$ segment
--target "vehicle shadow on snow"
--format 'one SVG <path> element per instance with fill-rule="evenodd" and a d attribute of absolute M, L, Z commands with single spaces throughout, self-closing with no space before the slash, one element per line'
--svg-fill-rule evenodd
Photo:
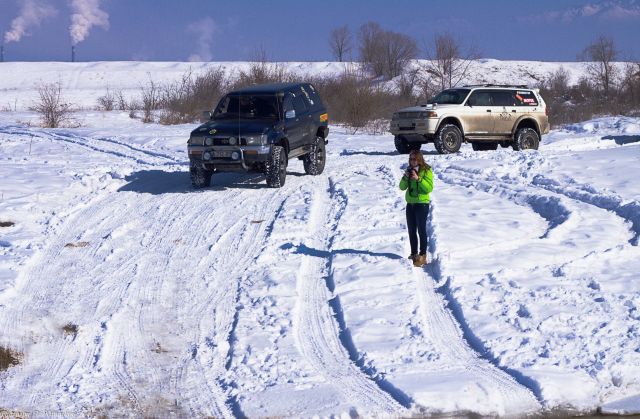
<path fill-rule="evenodd" d="M 343 150 L 340 154 L 340 156 L 366 155 L 367 156 L 397 156 L 402 154 L 396 151 L 387 152 L 375 151 L 353 150 Z M 438 155 L 439 153 L 433 149 L 429 151 L 422 151 L 422 155 Z M 408 152 L 407 155 L 408 157 Z"/>
<path fill-rule="evenodd" d="M 623 145 L 633 143 L 640 142 L 640 135 L 618 135 L 614 136 L 612 135 L 608 135 L 610 136 L 605 136 L 601 138 L 604 140 L 614 140 L 616 144 L 621 145 Z"/>
<path fill-rule="evenodd" d="M 182 193 L 189 193 L 209 190 L 218 191 L 235 188 L 240 189 L 255 189 L 270 188 L 266 185 L 264 175 L 259 173 L 245 173 L 239 172 L 221 173 L 217 173 L 212 176 L 211 186 L 200 190 L 192 188 L 189 172 L 175 171 L 177 172 L 170 172 L 159 170 L 142 170 L 131 174 L 125 177 L 125 181 L 130 182 L 118 189 L 118 192 L 129 192 L 146 193 L 154 195 Z M 287 172 L 287 176 L 303 176 L 303 174 Z"/>

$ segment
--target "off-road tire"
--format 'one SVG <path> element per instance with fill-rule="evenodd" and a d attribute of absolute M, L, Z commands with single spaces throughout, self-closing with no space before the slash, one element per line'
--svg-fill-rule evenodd
<path fill-rule="evenodd" d="M 418 143 L 412 143 L 408 142 L 406 138 L 402 136 L 395 136 L 394 141 L 395 147 L 399 154 L 408 154 L 414 150 L 420 150 L 422 144 Z"/>
<path fill-rule="evenodd" d="M 515 151 L 527 150 L 529 149 L 533 150 L 537 150 L 539 146 L 540 138 L 538 134 L 534 129 L 530 128 L 520 128 L 516 133 L 512 146 Z"/>
<path fill-rule="evenodd" d="M 439 129 L 434 138 L 434 144 L 437 151 L 441 154 L 457 153 L 459 151 L 462 144 L 463 138 L 461 131 L 456 125 L 450 124 L 446 124 Z"/>
<path fill-rule="evenodd" d="M 317 136 L 315 141 L 311 152 L 303 156 L 303 163 L 304 169 L 306 174 L 311 175 L 320 175 L 323 171 L 325 166 L 326 160 L 326 147 L 325 142 L 323 137 Z"/>
<path fill-rule="evenodd" d="M 284 147 L 273 145 L 271 149 L 266 165 L 265 175 L 266 177 L 266 182 L 269 187 L 278 188 L 284 186 L 286 178 L 286 170 L 288 162 L 286 153 Z"/>
<path fill-rule="evenodd" d="M 493 151 L 497 150 L 498 144 L 497 142 L 473 142 L 472 145 L 472 149 L 475 151 Z"/>
<path fill-rule="evenodd" d="M 190 176 L 192 185 L 194 189 L 200 189 L 204 188 L 209 187 L 211 182 L 211 178 L 213 174 L 213 171 L 191 166 L 190 169 Z"/>

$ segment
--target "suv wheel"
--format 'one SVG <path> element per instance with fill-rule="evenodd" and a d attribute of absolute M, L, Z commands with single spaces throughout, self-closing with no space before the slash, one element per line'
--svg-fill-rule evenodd
<path fill-rule="evenodd" d="M 452 124 L 448 124 L 441 127 L 436 134 L 434 141 L 435 149 L 441 154 L 457 153 L 462 145 L 462 134 L 459 128 Z"/>
<path fill-rule="evenodd" d="M 497 150 L 498 144 L 499 143 L 493 142 L 472 142 L 472 149 L 475 151 L 490 151 Z"/>
<path fill-rule="evenodd" d="M 193 188 L 198 189 L 205 188 L 210 186 L 213 171 L 207 170 L 202 168 L 191 166 L 190 169 L 190 175 L 191 181 Z"/>
<path fill-rule="evenodd" d="M 324 139 L 318 135 L 313 146 L 313 151 L 307 154 L 303 158 L 303 163 L 304 169 L 306 174 L 313 175 L 320 175 L 323 171 L 325 166 L 326 160 L 326 149 Z"/>
<path fill-rule="evenodd" d="M 539 146 L 540 139 L 538 133 L 534 129 L 530 128 L 522 128 L 517 131 L 515 138 L 513 142 L 513 149 L 517 151 L 530 149 L 537 150 Z"/>
<path fill-rule="evenodd" d="M 396 149 L 400 154 L 408 154 L 414 150 L 420 150 L 422 144 L 418 143 L 412 143 L 408 142 L 404 136 L 395 136 L 394 141 Z"/>
<path fill-rule="evenodd" d="M 266 166 L 265 174 L 268 187 L 279 188 L 285 184 L 287 163 L 288 163 L 286 153 L 282 146 L 272 146 L 271 149 Z"/>

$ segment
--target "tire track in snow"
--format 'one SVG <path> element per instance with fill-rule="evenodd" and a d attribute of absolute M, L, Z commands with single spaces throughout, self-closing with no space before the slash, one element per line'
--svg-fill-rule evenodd
<path fill-rule="evenodd" d="M 304 257 L 297 279 L 297 289 L 298 297 L 295 308 L 294 325 L 294 332 L 299 350 L 305 358 L 327 381 L 331 383 L 362 412 L 373 412 L 380 416 L 407 415 L 408 411 L 390 394 L 382 390 L 374 380 L 364 374 L 350 359 L 349 350 L 340 339 L 342 332 L 336 319 L 341 313 L 332 312 L 340 306 L 336 296 L 331 298 L 334 286 L 330 278 L 330 263 L 324 255 L 310 254 Z M 330 181 L 327 190 L 331 196 L 327 199 L 326 192 L 316 187 L 313 192 L 310 231 L 313 238 L 308 246 L 330 254 L 332 238 L 347 203 L 344 196 L 336 198 L 337 192 L 334 184 Z"/>
<path fill-rule="evenodd" d="M 149 231 L 152 236 L 143 233 L 140 240 L 143 248 L 152 249 L 174 247 L 174 240 L 185 240 L 185 232 L 201 231 L 206 219 L 215 225 L 214 230 L 206 229 L 199 234 L 191 235 L 187 234 L 187 239 L 195 237 L 200 241 L 224 236 L 233 241 L 212 246 L 211 251 L 229 250 L 221 253 L 205 267 L 218 269 L 218 283 L 227 280 L 226 276 L 229 272 L 215 263 L 226 262 L 226 267 L 238 263 L 237 269 L 242 270 L 243 265 L 242 260 L 250 257 L 252 245 L 258 245 L 261 227 L 256 223 L 243 233 L 235 236 L 236 231 L 229 222 L 236 221 L 238 212 L 246 205 L 247 194 L 259 192 L 249 191 L 243 195 L 235 191 L 216 193 L 216 199 L 228 200 L 228 206 L 219 206 L 216 211 L 211 211 L 206 194 L 191 194 L 190 197 L 197 201 L 193 208 L 185 208 L 186 200 L 180 195 L 166 198 L 146 197 L 141 194 L 137 194 L 139 201 L 136 210 L 140 215 L 137 220 L 151 220 L 138 225 L 138 231 Z M 107 382 L 116 381 L 124 389 L 136 411 L 140 409 L 139 403 L 140 397 L 134 389 L 140 385 L 134 384 L 139 378 L 139 369 L 147 369 L 151 371 L 145 378 L 162 390 L 163 372 L 158 369 L 162 366 L 150 359 L 151 349 L 148 340 L 140 339 L 137 335 L 147 332 L 153 337 L 152 331 L 145 329 L 146 325 L 155 323 L 160 319 L 154 315 L 154 295 L 162 285 L 157 279 L 161 276 L 155 276 L 156 282 L 148 280 L 148 271 L 152 267 L 138 264 L 129 264 L 139 255 L 133 254 L 130 260 L 116 260 L 130 269 L 121 269 L 110 272 L 118 278 L 129 278 L 124 287 L 120 286 L 113 294 L 107 294 L 107 302 L 99 301 L 93 304 L 100 319 L 104 319 L 107 313 L 110 320 L 114 316 L 127 317 L 132 314 L 138 319 L 139 334 L 132 334 L 127 330 L 115 330 L 111 327 L 105 327 L 105 332 L 99 340 L 109 339 L 108 351 L 102 355 L 103 359 L 92 363 L 93 367 L 104 369 L 103 374 L 110 375 L 115 379 L 102 379 Z M 55 266 L 65 242 L 80 239 L 78 232 L 89 226 L 94 230 L 101 230 L 96 235 L 103 238 L 110 236 L 104 232 L 117 229 L 121 223 L 121 217 L 127 218 L 128 212 L 123 202 L 109 202 L 111 198 L 105 198 L 104 202 L 100 202 L 79 213 L 73 220 L 67 223 L 68 231 L 61 234 L 59 239 L 49 246 L 49 253 L 43 257 L 35 271 L 42 270 L 53 270 L 45 266 Z M 227 355 L 223 352 L 217 351 L 214 355 L 203 361 L 195 375 L 202 377 L 204 372 L 211 377 L 207 386 L 195 386 L 201 389 L 209 388 L 212 394 L 201 395 L 199 406 L 191 411 L 200 415 L 209 414 L 220 417 L 232 417 L 232 412 L 226 408 L 227 398 L 226 391 L 220 388 L 220 369 L 211 372 L 210 364 L 212 358 L 220 358 L 219 364 L 224 367 Z M 198 304 L 200 312 L 223 306 L 230 315 L 221 315 L 218 309 L 214 326 L 220 336 L 219 340 L 228 342 L 228 334 L 223 333 L 229 328 L 229 322 L 223 318 L 233 319 L 236 308 L 237 291 L 222 294 L 228 287 L 221 283 L 211 287 L 214 291 L 213 295 L 208 297 L 206 302 Z M 280 205 L 275 192 L 270 192 L 272 205 L 261 204 L 254 208 L 256 214 L 263 214 Z M 122 301 L 123 293 L 137 294 L 144 303 L 137 311 L 130 307 L 131 301 Z M 187 260 L 191 242 L 187 241 L 183 244 L 187 254 L 168 253 L 168 260 Z M 92 265 L 94 261 L 105 262 L 104 258 L 97 257 L 93 245 L 84 250 L 92 251 L 86 256 L 86 265 Z M 95 348 L 102 345 L 97 343 L 82 356 L 84 360 L 78 366 L 86 364 L 100 350 Z M 176 393 L 186 385 L 176 378 L 184 376 L 175 369 L 172 387 Z M 59 372 L 49 371 L 49 377 L 63 381 L 70 372 Z M 177 223 L 175 218 L 171 219 L 171 213 L 181 213 L 190 223 Z M 105 220 L 111 220 L 104 229 L 93 227 Z M 202 326 L 185 325 L 184 329 L 191 329 L 201 332 Z M 144 368 L 132 368 L 136 356 Z M 196 335 L 189 344 L 189 351 L 193 350 L 194 342 L 200 340 Z M 187 360 L 196 359 L 205 351 L 197 351 Z M 160 206 L 170 206 L 170 211 L 158 212 Z M 38 281 L 30 280 L 32 287 L 38 288 Z M 207 260 L 203 260 L 196 270 L 200 269 Z M 132 378 L 131 372 L 136 372 L 137 379 Z M 212 403 L 212 395 L 220 403 Z M 188 374 L 190 380 L 193 381 L 194 374 Z M 64 348 L 55 353 L 68 352 Z M 39 393 L 43 395 L 47 393 L 47 389 Z M 66 359 L 61 355 L 53 358 Z M 27 305 L 23 305 L 25 314 Z M 221 405 L 214 409 L 212 405 Z M 82 221 L 77 224 L 72 221 Z M 161 228 L 151 228 L 155 225 Z M 40 276 L 50 276 L 41 273 Z M 166 252 L 159 254 L 166 256 Z"/>
<path fill-rule="evenodd" d="M 142 149 L 111 138 L 92 137 L 90 136 L 85 137 L 69 133 L 37 130 L 28 130 L 21 127 L 9 126 L 0 127 L 0 133 L 8 135 L 19 135 L 62 142 L 70 144 L 102 154 L 107 154 L 116 157 L 134 161 L 135 163 L 156 166 L 180 164 L 185 164 L 186 160 L 182 160 L 170 155 Z"/>
<path fill-rule="evenodd" d="M 435 286 L 442 282 L 441 271 L 442 267 L 440 259 L 431 260 L 425 270 L 414 270 L 414 274 L 424 331 L 432 340 L 439 353 L 446 357 L 451 367 L 464 369 L 471 374 L 492 400 L 499 401 L 500 410 L 494 413 L 507 416 L 530 414 L 541 411 L 540 392 L 535 383 L 516 372 L 500 366 L 497 360 L 488 357 L 479 339 L 473 337 L 472 332 L 466 324 L 461 311 L 453 296 L 447 292 L 446 284 L 436 292 Z M 433 220 L 437 213 L 437 207 L 432 201 L 428 225 L 430 253 L 438 255 L 437 240 L 434 234 L 435 228 Z"/>

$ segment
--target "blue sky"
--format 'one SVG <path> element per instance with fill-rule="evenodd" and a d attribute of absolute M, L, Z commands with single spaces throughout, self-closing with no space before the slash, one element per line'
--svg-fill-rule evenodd
<path fill-rule="evenodd" d="M 360 25 L 368 21 L 376 21 L 386 29 L 402 32 L 415 38 L 420 47 L 431 41 L 436 33 L 448 31 L 458 37 L 463 45 L 476 47 L 485 58 L 524 60 L 573 61 L 578 53 L 600 34 L 614 39 L 622 58 L 640 59 L 640 0 L 583 1 L 579 0 L 491 1 L 469 0 L 388 0 L 336 1 L 279 0 L 267 1 L 226 0 L 0 0 L 0 29 L 5 45 L 5 61 L 69 61 L 71 40 L 70 25 L 73 29 L 78 60 L 146 60 L 167 61 L 208 60 L 221 61 L 251 59 L 262 48 L 273 61 L 324 61 L 332 59 L 327 37 L 333 28 L 347 24 L 354 34 Z"/>

